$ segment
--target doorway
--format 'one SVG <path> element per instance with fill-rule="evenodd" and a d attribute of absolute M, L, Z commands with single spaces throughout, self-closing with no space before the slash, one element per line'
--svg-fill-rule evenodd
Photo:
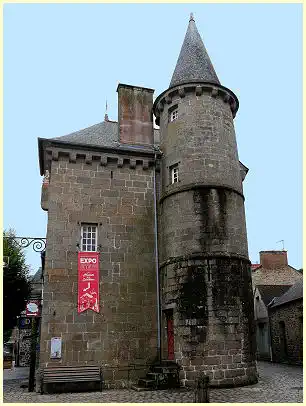
<path fill-rule="evenodd" d="M 167 326 L 167 342 L 168 354 L 167 359 L 170 360 L 174 360 L 174 331 L 173 314 L 173 310 L 170 310 L 166 312 Z"/>

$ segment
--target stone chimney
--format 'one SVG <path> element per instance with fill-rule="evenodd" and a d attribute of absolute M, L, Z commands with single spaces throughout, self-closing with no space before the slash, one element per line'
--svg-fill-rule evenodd
<path fill-rule="evenodd" d="M 153 115 L 152 111 L 153 103 L 153 96 L 154 90 L 146 88 L 139 87 L 123 84 L 119 84 L 117 89 L 118 95 L 118 111 L 119 133 L 119 143 L 143 145 L 154 145 L 153 126 Z"/>
<path fill-rule="evenodd" d="M 288 251 L 262 251 L 258 254 L 260 254 L 260 263 L 263 267 L 264 268 L 273 269 L 284 266 L 288 265 L 287 252 Z"/>

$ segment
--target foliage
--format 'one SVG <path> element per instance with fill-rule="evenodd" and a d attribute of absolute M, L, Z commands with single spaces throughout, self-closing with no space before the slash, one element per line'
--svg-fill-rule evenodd
<path fill-rule="evenodd" d="M 17 316 L 20 316 L 21 311 L 25 310 L 25 304 L 31 293 L 31 287 L 29 279 L 29 269 L 25 262 L 25 256 L 23 250 L 19 247 L 17 243 L 13 238 L 15 234 L 13 230 L 3 231 L 3 255 L 4 259 L 3 278 L 3 320 L 4 340 L 8 340 L 12 329 L 13 329 L 16 324 Z"/>

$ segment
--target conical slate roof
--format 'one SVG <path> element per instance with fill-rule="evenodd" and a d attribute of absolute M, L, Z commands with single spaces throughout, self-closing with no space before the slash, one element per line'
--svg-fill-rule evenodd
<path fill-rule="evenodd" d="M 214 69 L 198 31 L 192 15 L 191 14 L 188 27 L 176 66 L 171 80 L 170 87 L 186 82 L 195 81 L 201 81 L 212 82 L 220 84 L 219 80 Z"/>

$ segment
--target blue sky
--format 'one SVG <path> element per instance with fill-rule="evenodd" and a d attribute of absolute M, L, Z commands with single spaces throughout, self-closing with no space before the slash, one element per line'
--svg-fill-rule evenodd
<path fill-rule="evenodd" d="M 298 268 L 302 267 L 302 5 L 295 4 L 30 4 L 4 4 L 4 228 L 14 228 L 19 236 L 46 236 L 47 213 L 40 208 L 41 178 L 39 171 L 37 138 L 57 137 L 103 121 L 107 97 L 109 118 L 117 121 L 117 82 L 154 88 L 156 97 L 168 87 L 187 28 L 190 12 L 194 13 L 196 23 L 221 83 L 235 92 L 241 104 L 235 120 L 235 124 L 240 160 L 249 168 L 244 187 L 250 261 L 258 263 L 260 250 L 282 249 L 282 244 L 276 242 L 284 239 L 290 265 Z M 40 264 L 40 256 L 29 250 L 26 258 L 34 273 Z"/>

